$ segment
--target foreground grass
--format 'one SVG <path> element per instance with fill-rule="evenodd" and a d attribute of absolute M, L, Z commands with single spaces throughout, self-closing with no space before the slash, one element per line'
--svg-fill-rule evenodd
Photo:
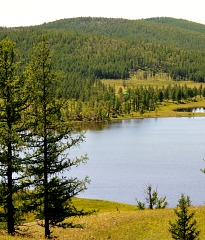
<path fill-rule="evenodd" d="M 53 229 L 53 236 L 60 240 L 87 240 L 91 239 L 102 240 L 106 239 L 123 240 L 171 240 L 171 236 L 168 230 L 169 228 L 169 220 L 174 221 L 175 217 L 173 209 L 151 210 L 138 210 L 135 206 L 131 205 L 99 200 L 75 199 L 74 202 L 77 208 L 83 208 L 86 210 L 98 209 L 99 211 L 95 214 L 89 216 L 78 218 L 70 218 L 68 222 L 72 221 L 76 224 L 78 224 L 78 228 L 73 228 L 65 229 L 57 228 Z M 6 235 L 6 233 L 2 231 L 0 237 L 1 240 L 37 240 L 44 239 L 43 234 L 43 229 L 38 226 L 35 222 L 27 224 L 31 227 L 24 237 L 17 235 L 13 237 Z M 192 207 L 189 211 L 195 211 L 195 218 L 198 224 L 198 228 L 201 232 L 200 235 L 200 239 L 205 239 L 205 207 Z"/>

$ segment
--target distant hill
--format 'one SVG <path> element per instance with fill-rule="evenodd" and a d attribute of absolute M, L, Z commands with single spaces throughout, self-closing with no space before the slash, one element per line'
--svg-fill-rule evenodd
<path fill-rule="evenodd" d="M 205 25 L 200 24 L 181 19 L 167 18 L 152 18 L 140 20 L 130 20 L 124 19 L 104 18 L 79 17 L 81 18 L 74 18 L 58 20 L 53 22 L 43 24 L 36 27 L 38 29 L 51 30 L 51 29 L 68 31 L 69 32 L 75 32 L 81 34 L 94 34 L 101 35 L 114 38 L 121 38 L 130 40 L 148 42 L 162 44 L 190 50 L 194 49 L 199 50 L 205 49 Z"/>
<path fill-rule="evenodd" d="M 175 27 L 192 31 L 200 32 L 201 33 L 205 33 L 205 25 L 190 21 L 181 19 L 178 19 L 166 17 L 160 17 L 156 18 L 149 18 L 144 20 L 147 21 L 157 23 L 159 23 L 172 26 Z"/>
<path fill-rule="evenodd" d="M 82 17 L 78 18 L 64 19 L 36 26 L 13 28 L 0 28 L 0 40 L 6 37 L 8 37 L 15 41 L 23 56 L 26 64 L 28 60 L 28 54 L 32 49 L 33 45 L 39 41 L 42 35 L 46 35 L 50 42 L 55 52 L 56 70 L 64 71 L 75 83 L 87 78 L 92 79 L 127 79 L 136 71 L 141 70 L 145 72 L 145 75 L 154 75 L 159 72 L 167 73 L 172 79 L 179 80 L 185 80 L 189 79 L 200 82 L 205 82 L 205 27 L 204 25 L 180 19 L 166 18 L 153 18 L 138 20 L 134 20 L 107 18 L 101 18 Z"/>

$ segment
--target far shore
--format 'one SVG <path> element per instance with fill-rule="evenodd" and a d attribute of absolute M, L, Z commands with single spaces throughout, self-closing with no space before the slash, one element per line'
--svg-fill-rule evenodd
<path fill-rule="evenodd" d="M 155 111 L 145 112 L 142 114 L 141 114 L 138 112 L 133 112 L 129 114 L 121 116 L 116 116 L 118 117 L 111 118 L 111 120 L 122 120 L 126 119 L 143 118 L 156 118 L 185 117 L 205 117 L 205 112 L 188 112 L 185 111 L 181 112 L 176 110 L 179 109 L 188 109 L 192 108 L 195 109 L 200 108 L 204 108 L 205 110 L 205 101 L 204 99 L 200 99 L 200 100 L 196 102 L 180 103 L 163 102 Z"/>

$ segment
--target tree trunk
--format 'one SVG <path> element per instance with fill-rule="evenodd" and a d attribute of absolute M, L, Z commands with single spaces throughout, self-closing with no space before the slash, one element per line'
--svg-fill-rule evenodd
<path fill-rule="evenodd" d="M 49 222 L 48 205 L 48 179 L 47 162 L 47 139 L 45 135 L 44 138 L 44 207 L 45 223 L 45 237 L 50 237 Z"/>
<path fill-rule="evenodd" d="M 45 73 L 44 69 L 45 67 L 43 62 L 43 79 L 44 83 L 43 90 L 43 115 L 44 127 L 43 131 L 44 131 L 43 137 L 44 145 L 44 208 L 45 226 L 45 237 L 50 237 L 49 222 L 49 215 L 48 210 L 49 212 L 48 194 L 48 151 L 47 132 L 47 113 L 46 94 L 46 89 L 45 78 L 46 80 Z"/>
<path fill-rule="evenodd" d="M 7 170 L 8 186 L 7 206 L 8 212 L 8 217 L 7 221 L 8 227 L 8 233 L 11 234 L 15 232 L 14 223 L 14 211 L 12 195 L 13 186 L 12 175 L 12 152 L 11 143 L 9 143 L 8 146 L 8 166 Z"/>

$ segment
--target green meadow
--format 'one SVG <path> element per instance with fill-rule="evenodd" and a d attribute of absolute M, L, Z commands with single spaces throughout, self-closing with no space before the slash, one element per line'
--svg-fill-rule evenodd
<path fill-rule="evenodd" d="M 70 239 L 77 240 L 87 240 L 91 239 L 102 240 L 106 239 L 123 240 L 167 240 L 172 239 L 168 229 L 169 229 L 169 221 L 173 221 L 177 218 L 172 208 L 153 210 L 138 210 L 136 206 L 127 204 L 107 201 L 76 198 L 74 202 L 77 208 L 81 209 L 82 207 L 86 210 L 91 210 L 95 209 L 96 213 L 88 216 L 71 218 L 67 219 L 68 222 L 72 222 L 73 226 L 76 225 L 76 227 L 64 229 L 60 228 L 54 228 L 52 235 L 55 239 L 64 240 Z M 44 232 L 43 228 L 37 225 L 36 221 L 34 220 L 24 225 L 24 229 L 27 230 L 23 235 L 8 236 L 4 230 L 1 230 L 0 239 L 3 240 L 37 240 L 44 239 Z M 199 206 L 197 207 L 189 207 L 190 212 L 195 212 L 194 218 L 197 222 L 197 226 L 200 231 L 200 239 L 205 239 L 205 206 Z"/>

